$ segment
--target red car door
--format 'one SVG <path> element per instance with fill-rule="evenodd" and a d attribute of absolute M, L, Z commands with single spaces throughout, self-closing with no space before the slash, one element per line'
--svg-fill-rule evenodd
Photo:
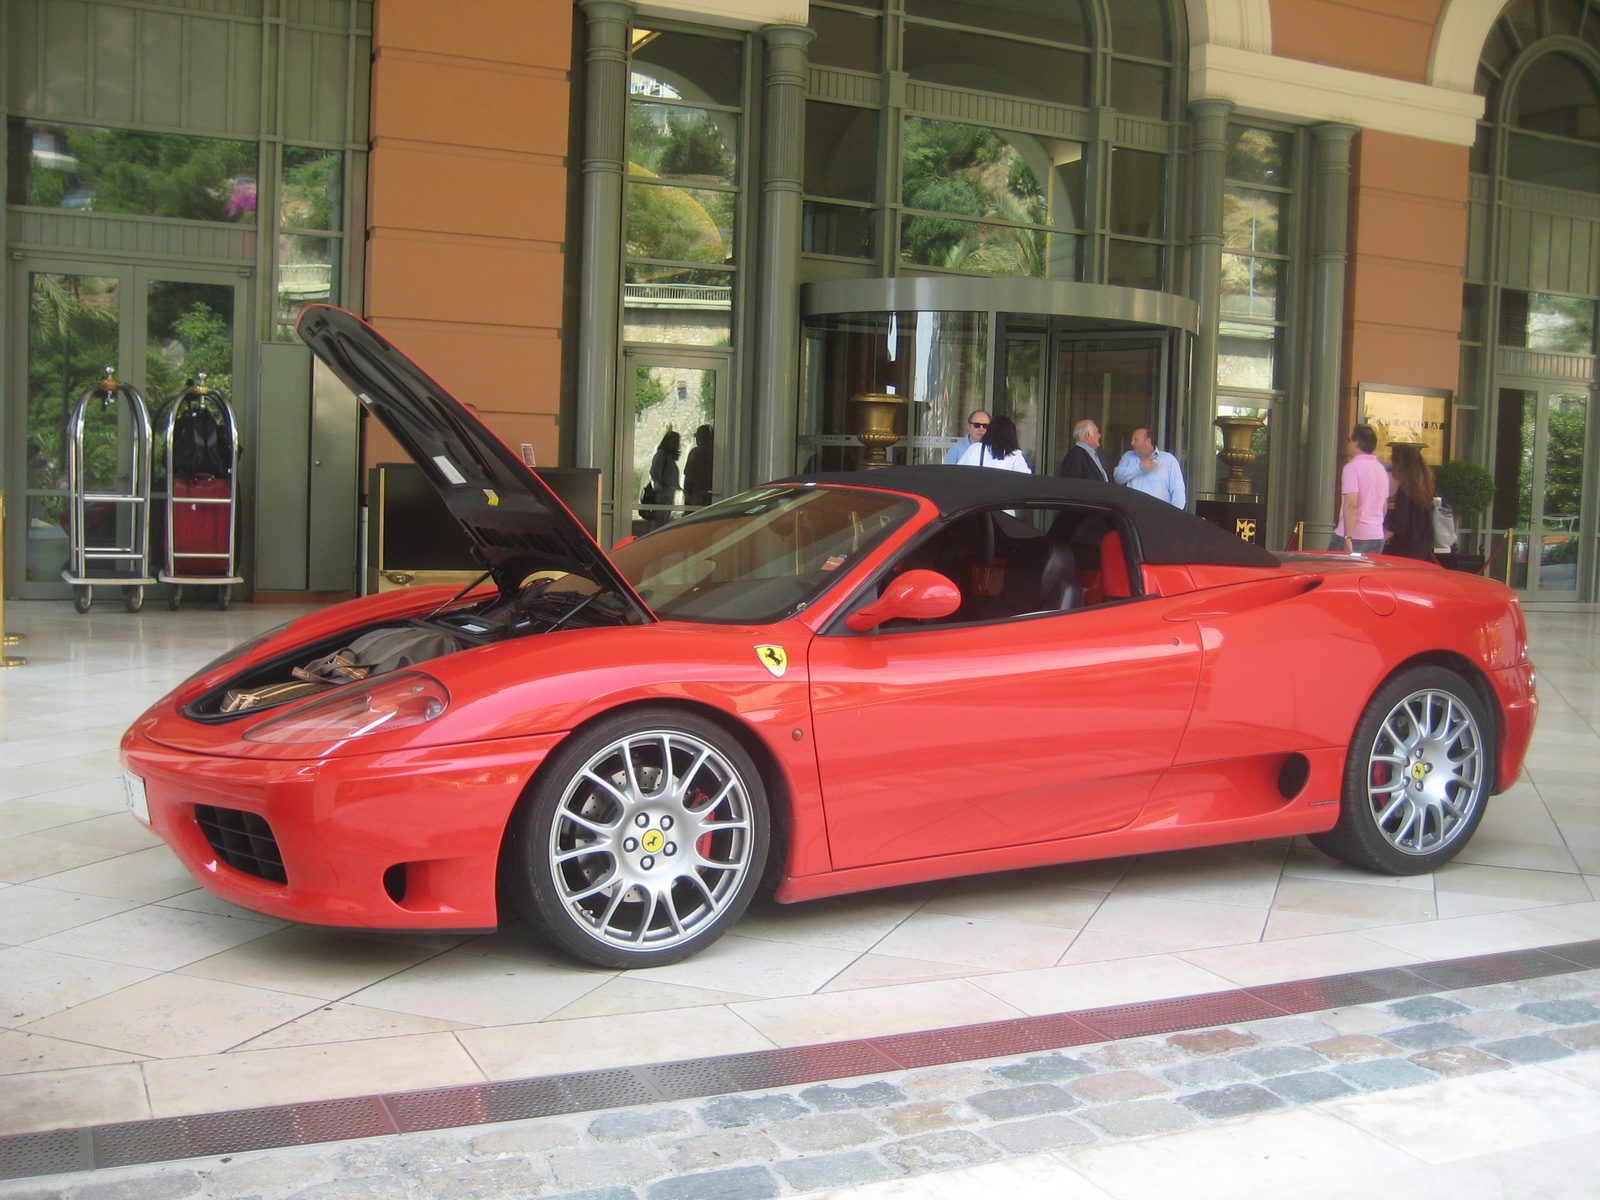
<path fill-rule="evenodd" d="M 809 662 L 815 734 L 833 865 L 842 868 L 1070 837 L 1119 828 L 1137 817 L 1159 775 L 1172 763 L 1194 701 L 1201 657 L 1194 623 L 1162 619 L 1175 601 L 1156 599 L 990 624 L 849 636 L 819 636 L 810 643 Z"/>

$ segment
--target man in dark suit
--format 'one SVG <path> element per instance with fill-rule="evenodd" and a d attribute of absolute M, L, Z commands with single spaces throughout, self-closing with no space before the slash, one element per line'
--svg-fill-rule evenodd
<path fill-rule="evenodd" d="M 1101 443 L 1101 432 L 1094 420 L 1082 419 L 1074 426 L 1073 433 L 1075 443 L 1063 457 L 1060 472 L 1063 477 L 1110 482 L 1110 477 L 1098 454 L 1098 449 Z"/>

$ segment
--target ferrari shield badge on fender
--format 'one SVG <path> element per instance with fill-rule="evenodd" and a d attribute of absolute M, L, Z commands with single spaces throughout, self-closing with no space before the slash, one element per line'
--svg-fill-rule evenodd
<path fill-rule="evenodd" d="M 781 678 L 785 673 L 787 668 L 787 654 L 783 647 L 775 645 L 760 645 L 755 647 L 755 651 L 759 660 L 771 672 L 773 676 Z"/>

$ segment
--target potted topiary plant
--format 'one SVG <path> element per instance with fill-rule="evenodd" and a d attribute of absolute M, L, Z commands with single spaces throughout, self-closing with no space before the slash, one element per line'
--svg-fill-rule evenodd
<path fill-rule="evenodd" d="M 1494 499 L 1496 490 L 1493 475 L 1480 465 L 1460 459 L 1445 463 L 1434 471 L 1435 489 L 1452 511 L 1458 524 L 1474 521 Z M 1448 557 L 1454 560 L 1445 564 L 1460 570 L 1477 571 L 1482 569 L 1483 561 L 1482 557 L 1457 554 Z"/>

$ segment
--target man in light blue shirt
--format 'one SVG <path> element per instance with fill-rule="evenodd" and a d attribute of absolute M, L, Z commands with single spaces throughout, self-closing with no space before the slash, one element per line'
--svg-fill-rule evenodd
<path fill-rule="evenodd" d="M 1185 507 L 1187 496 L 1180 464 L 1172 454 L 1157 450 L 1150 429 L 1141 427 L 1134 430 L 1130 442 L 1130 449 L 1124 454 L 1114 470 L 1114 477 L 1117 482 L 1146 493 L 1180 508 Z"/>
<path fill-rule="evenodd" d="M 990 414 L 983 410 L 976 410 L 970 414 L 967 423 L 967 436 L 949 448 L 943 460 L 945 465 L 958 465 L 961 456 L 970 446 L 983 440 L 989 427 Z"/>

